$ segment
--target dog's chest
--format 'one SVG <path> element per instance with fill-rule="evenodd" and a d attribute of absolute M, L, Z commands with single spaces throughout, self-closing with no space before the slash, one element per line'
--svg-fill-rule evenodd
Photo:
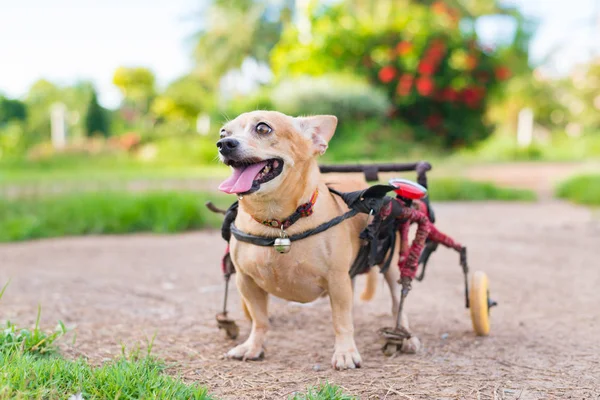
<path fill-rule="evenodd" d="M 304 246 L 292 246 L 290 252 L 281 254 L 271 247 L 258 246 L 246 243 L 232 242 L 231 254 L 235 265 L 240 272 L 250 276 L 264 290 L 274 295 L 292 301 L 307 302 L 316 299 L 324 290 L 326 286 L 325 274 L 327 270 L 322 253 L 318 248 L 308 252 Z"/>

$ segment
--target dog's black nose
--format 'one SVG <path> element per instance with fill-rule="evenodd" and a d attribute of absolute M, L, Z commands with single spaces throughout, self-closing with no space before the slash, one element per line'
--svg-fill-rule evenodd
<path fill-rule="evenodd" d="M 220 153 L 225 156 L 231 154 L 238 147 L 239 143 L 239 141 L 235 139 L 231 138 L 224 138 L 215 143 L 218 148 Z"/>

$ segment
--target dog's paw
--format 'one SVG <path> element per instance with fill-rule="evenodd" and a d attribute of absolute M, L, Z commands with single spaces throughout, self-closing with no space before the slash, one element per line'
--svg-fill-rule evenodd
<path fill-rule="evenodd" d="M 420 340 L 415 336 L 413 336 L 408 339 L 404 339 L 400 350 L 402 353 L 413 354 L 417 353 L 421 346 Z"/>
<path fill-rule="evenodd" d="M 252 361 L 261 360 L 264 356 L 264 352 L 263 348 L 259 346 L 255 346 L 245 343 L 237 346 L 230 350 L 227 354 L 228 358 L 240 360 L 245 361 Z"/>
<path fill-rule="evenodd" d="M 336 350 L 332 358 L 332 365 L 334 369 L 341 370 L 360 368 L 362 362 L 361 357 L 357 349 L 355 348 L 348 350 Z"/>

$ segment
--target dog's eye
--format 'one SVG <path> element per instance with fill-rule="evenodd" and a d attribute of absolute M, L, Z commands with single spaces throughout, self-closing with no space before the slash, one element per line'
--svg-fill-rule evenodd
<path fill-rule="evenodd" d="M 268 134 L 272 132 L 272 130 L 267 124 L 260 122 L 256 127 L 256 132 L 259 134 L 264 135 Z"/>

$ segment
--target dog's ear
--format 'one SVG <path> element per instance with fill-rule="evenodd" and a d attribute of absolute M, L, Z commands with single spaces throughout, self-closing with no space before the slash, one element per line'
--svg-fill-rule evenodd
<path fill-rule="evenodd" d="M 318 116 L 302 117 L 298 117 L 294 119 L 300 132 L 312 141 L 315 154 L 323 155 L 328 147 L 328 143 L 334 134 L 338 121 L 336 116 L 330 115 L 316 115 Z"/>

